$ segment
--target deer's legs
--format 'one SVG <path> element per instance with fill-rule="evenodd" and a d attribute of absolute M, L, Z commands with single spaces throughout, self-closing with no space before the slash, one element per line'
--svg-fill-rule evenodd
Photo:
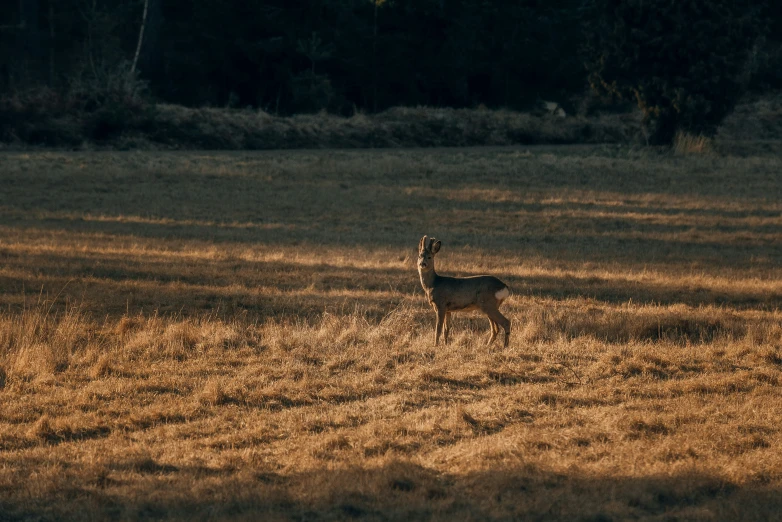
<path fill-rule="evenodd" d="M 490 318 L 489 317 L 490 327 L 490 334 L 489 339 L 487 345 L 491 345 L 494 341 L 496 338 L 499 328 L 496 322 Z"/>
<path fill-rule="evenodd" d="M 449 335 L 451 314 L 447 312 L 446 311 L 443 326 L 443 330 L 444 344 L 447 345 L 448 343 L 448 337 Z"/>
<path fill-rule="evenodd" d="M 504 348 L 508 346 L 511 329 L 511 325 L 509 320 L 503 315 L 497 309 L 487 311 L 490 320 L 502 327 L 505 333 Z M 496 334 L 494 331 L 493 333 L 495 336 Z"/>
<path fill-rule="evenodd" d="M 443 309 L 437 309 L 437 319 L 435 331 L 435 345 L 437 345 L 442 332 L 446 317 L 446 311 Z"/>

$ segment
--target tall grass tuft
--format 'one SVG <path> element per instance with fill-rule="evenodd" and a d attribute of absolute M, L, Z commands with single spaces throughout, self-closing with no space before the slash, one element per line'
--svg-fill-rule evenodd
<path fill-rule="evenodd" d="M 62 312 L 52 314 L 49 303 L 42 302 L 18 314 L 9 312 L 0 315 L 0 363 L 9 379 L 19 378 L 28 379 L 55 374 L 64 370 L 70 365 L 72 356 L 78 350 L 85 347 L 90 339 L 90 324 L 79 307 L 70 305 Z"/>
<path fill-rule="evenodd" d="M 708 154 L 713 152 L 713 139 L 700 135 L 694 135 L 680 131 L 674 136 L 673 151 L 676 156 L 682 156 L 698 154 Z"/>

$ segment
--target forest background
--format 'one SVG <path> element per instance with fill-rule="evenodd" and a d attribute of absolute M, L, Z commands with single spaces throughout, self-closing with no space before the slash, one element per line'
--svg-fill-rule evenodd
<path fill-rule="evenodd" d="M 609 0 L 528 1 L 508 3 L 469 0 L 319 0 L 304 2 L 273 1 L 85 0 L 17 0 L 0 12 L 0 141 L 69 146 L 110 140 L 134 132 L 159 144 L 197 148 L 270 148 L 305 146 L 453 145 L 624 141 L 627 131 L 578 126 L 564 130 L 528 129 L 516 121 L 514 130 L 492 136 L 492 128 L 514 126 L 507 119 L 480 124 L 491 129 L 476 136 L 443 137 L 443 122 L 428 134 L 406 128 L 389 131 L 376 124 L 321 143 L 289 136 L 288 142 L 267 134 L 250 138 L 235 127 L 271 125 L 273 117 L 316 112 L 344 117 L 385 114 L 385 123 L 422 118 L 420 113 L 387 112 L 400 107 L 483 109 L 540 112 L 541 102 L 553 100 L 567 115 L 592 116 L 601 111 L 626 111 L 639 105 L 654 113 L 654 104 L 637 95 L 649 85 L 659 84 L 659 74 L 677 74 L 697 85 L 738 98 L 722 76 L 740 86 L 738 94 L 767 92 L 782 87 L 782 8 L 768 0 L 754 0 L 738 7 L 732 2 L 689 1 L 666 7 L 664 2 L 613 2 Z M 604 66 L 612 60 L 633 77 L 629 91 Z M 242 109 L 225 121 L 213 111 L 193 115 L 182 108 Z M 695 88 L 674 83 L 664 102 L 673 105 L 683 89 L 688 97 Z M 201 119 L 223 131 L 189 132 Z M 708 120 L 696 95 L 696 119 Z M 660 71 L 647 78 L 637 77 L 652 66 Z M 249 108 L 260 121 L 247 122 Z M 125 140 L 120 146 L 138 145 L 138 140 Z"/>

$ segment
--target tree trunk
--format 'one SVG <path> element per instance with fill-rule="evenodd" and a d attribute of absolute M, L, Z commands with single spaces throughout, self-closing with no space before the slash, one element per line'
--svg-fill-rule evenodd
<path fill-rule="evenodd" d="M 134 76 L 135 72 L 142 46 L 144 34 L 147 18 L 148 9 L 149 5 L 149 0 L 145 0 L 142 18 L 137 45 L 134 57 L 129 73 L 130 76 Z"/>
<path fill-rule="evenodd" d="M 158 75 L 161 68 L 161 54 L 158 52 L 161 32 L 164 24 L 164 19 L 161 4 L 161 0 L 147 0 L 148 7 L 144 32 L 144 41 L 138 59 L 137 68 L 143 72 L 145 79 L 150 80 Z"/>

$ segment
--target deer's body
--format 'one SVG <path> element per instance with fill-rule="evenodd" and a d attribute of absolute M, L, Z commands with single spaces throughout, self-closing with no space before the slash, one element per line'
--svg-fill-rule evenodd
<path fill-rule="evenodd" d="M 423 236 L 419 244 L 418 270 L 422 286 L 429 302 L 433 307 L 437 316 L 435 331 L 435 345 L 439 342 L 441 333 L 447 345 L 449 329 L 448 321 L 450 313 L 475 310 L 480 311 L 488 317 L 491 328 L 489 345 L 495 340 L 500 327 L 505 331 L 504 346 L 508 346 L 510 334 L 510 321 L 499 311 L 499 307 L 510 294 L 510 288 L 496 277 L 485 275 L 466 277 L 448 277 L 437 275 L 434 266 L 434 256 L 439 250 L 442 243 L 432 238 L 427 242 L 427 236 Z"/>

